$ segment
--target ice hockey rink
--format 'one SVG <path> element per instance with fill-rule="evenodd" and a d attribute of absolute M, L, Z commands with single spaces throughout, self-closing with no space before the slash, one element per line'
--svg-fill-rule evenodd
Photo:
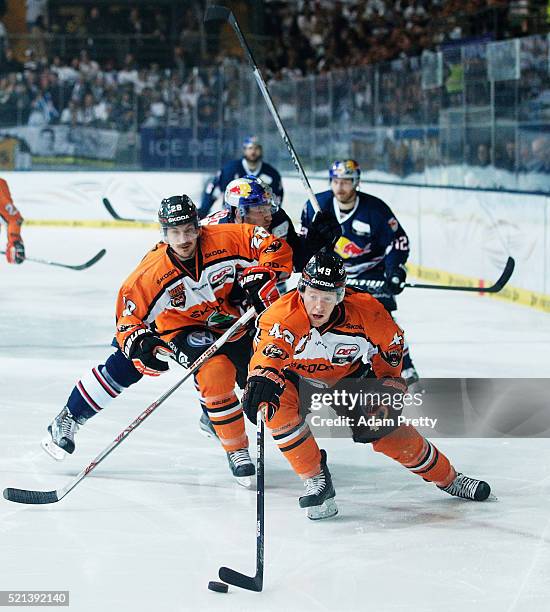
<path fill-rule="evenodd" d="M 0 499 L 0 590 L 70 590 L 70 609 L 75 611 L 300 610 L 328 610 L 539 612 L 550 610 L 550 445 L 548 439 L 440 439 L 435 441 L 460 471 L 488 480 L 498 501 L 476 504 L 448 496 L 367 447 L 353 444 L 348 440 L 325 440 L 340 512 L 334 520 L 309 522 L 296 502 L 303 489 L 270 438 L 266 438 L 266 527 L 264 592 L 250 593 L 231 586 L 227 595 L 206 590 L 222 564 L 253 575 L 255 562 L 255 493 L 233 483 L 222 448 L 198 434 L 199 407 L 191 383 L 186 383 L 64 500 L 49 506 L 22 506 Z M 73 478 L 148 405 L 184 374 L 176 365 L 163 377 L 141 381 L 77 433 L 75 455 L 56 464 L 38 446 L 49 422 L 57 414 L 76 380 L 91 366 L 107 358 L 114 327 L 114 301 L 119 284 L 159 236 L 152 230 L 26 227 L 25 238 L 28 255 L 79 263 L 105 247 L 108 253 L 95 267 L 79 273 L 28 262 L 18 268 L 0 261 L 0 486 L 55 490 Z M 550 323 L 548 314 L 474 294 L 407 290 L 400 299 L 399 321 L 406 331 L 419 371 L 425 377 L 549 377 Z M 248 431 L 254 445 L 254 428 Z"/>

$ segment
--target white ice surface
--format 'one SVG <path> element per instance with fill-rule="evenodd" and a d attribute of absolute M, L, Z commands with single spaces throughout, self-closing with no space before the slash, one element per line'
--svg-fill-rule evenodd
<path fill-rule="evenodd" d="M 232 587 L 227 595 L 207 591 L 207 582 L 216 578 L 220 564 L 251 574 L 255 567 L 255 494 L 233 484 L 221 448 L 198 434 L 199 409 L 191 383 L 185 385 L 60 503 L 41 507 L 15 505 L 0 498 L 0 590 L 27 589 L 70 590 L 71 611 L 296 610 L 459 611 L 464 610 L 540 612 L 550 610 L 550 445 L 548 440 L 478 440 L 442 439 L 435 441 L 461 471 L 488 479 L 499 501 L 477 505 L 451 498 L 370 449 L 341 439 L 321 442 L 328 451 L 340 512 L 336 520 L 314 523 L 307 520 L 296 503 L 302 487 L 268 437 L 266 445 L 266 554 L 265 589 L 261 594 L 244 592 Z M 62 407 L 74 383 L 91 366 L 106 359 L 113 330 L 113 306 L 118 286 L 158 236 L 149 230 L 50 229 L 27 227 L 25 235 L 28 254 L 79 263 L 106 246 L 108 255 L 89 271 L 75 272 L 29 263 L 16 268 L 0 261 L 0 489 L 7 486 L 51 490 L 68 482 L 131 421 L 183 373 L 176 369 L 156 380 L 143 380 L 77 434 L 77 453 L 62 463 L 54 463 L 38 446 L 47 425 Z M 419 371 L 425 376 L 549 377 L 550 316 L 535 311 L 475 295 L 410 290 L 400 298 L 399 322 L 405 327 Z"/>

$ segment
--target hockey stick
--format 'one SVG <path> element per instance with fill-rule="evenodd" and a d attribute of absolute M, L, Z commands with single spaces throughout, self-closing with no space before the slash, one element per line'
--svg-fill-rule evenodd
<path fill-rule="evenodd" d="M 256 466 L 257 476 L 256 533 L 256 571 L 255 576 L 251 577 L 227 567 L 220 567 L 218 574 L 220 579 L 226 583 L 245 589 L 258 592 L 262 591 L 263 585 L 264 555 L 264 425 L 261 410 L 257 417 L 257 462 Z"/>
<path fill-rule="evenodd" d="M 286 130 L 275 107 L 269 91 L 249 46 L 232 11 L 228 8 L 217 5 L 212 5 L 207 8 L 205 15 L 204 22 L 220 21 L 229 23 L 235 32 L 239 41 L 252 68 L 257 83 L 272 116 L 277 126 L 279 133 L 283 140 L 288 150 L 295 167 L 300 177 L 314 211 L 320 213 L 320 208 L 316 197 L 311 187 L 300 160 L 294 148 Z"/>
<path fill-rule="evenodd" d="M 246 324 L 255 314 L 254 308 L 250 308 L 191 365 L 184 377 L 175 384 L 149 406 L 128 426 L 114 439 L 112 443 L 93 459 L 89 465 L 83 470 L 69 483 L 62 488 L 50 491 L 40 491 L 10 488 L 4 489 L 3 494 L 4 498 L 13 502 L 28 504 L 46 504 L 58 502 L 73 489 L 94 469 L 133 431 L 147 418 L 191 376 L 224 344 L 233 333 Z"/>
<path fill-rule="evenodd" d="M 89 268 L 99 261 L 106 253 L 106 249 L 101 249 L 98 253 L 89 260 L 82 264 L 74 265 L 66 264 L 50 260 L 42 259 L 38 258 L 26 257 L 25 260 L 26 261 L 60 267 L 64 268 L 78 271 L 83 270 Z M 0 251 L 0 254 L 5 254 L 5 251 Z"/>
<path fill-rule="evenodd" d="M 116 211 L 113 207 L 108 198 L 103 198 L 102 201 L 106 209 L 113 218 L 118 221 L 127 222 L 138 223 L 142 223 L 145 221 L 139 219 L 133 218 L 121 217 Z"/>
<path fill-rule="evenodd" d="M 509 257 L 500 276 L 494 284 L 488 287 L 458 286 L 415 283 L 405 283 L 405 288 L 433 289 L 442 290 L 461 291 L 481 293 L 497 293 L 501 291 L 510 279 L 515 267 L 515 260 L 511 257 Z M 369 292 L 374 293 L 385 285 L 385 281 L 381 280 L 357 279 L 349 279 L 346 284 L 351 287 L 362 288 Z"/>

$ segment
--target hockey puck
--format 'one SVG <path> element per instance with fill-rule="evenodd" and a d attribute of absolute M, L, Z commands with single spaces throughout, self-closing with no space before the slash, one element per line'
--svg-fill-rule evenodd
<path fill-rule="evenodd" d="M 228 591 L 228 585 L 222 582 L 214 581 L 210 581 L 208 584 L 208 589 L 212 591 L 223 593 L 227 593 Z"/>

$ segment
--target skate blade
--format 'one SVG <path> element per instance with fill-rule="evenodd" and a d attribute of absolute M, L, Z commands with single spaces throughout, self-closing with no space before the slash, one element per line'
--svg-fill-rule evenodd
<path fill-rule="evenodd" d="M 334 498 L 329 498 L 322 504 L 318 506 L 311 506 L 306 509 L 307 517 L 311 520 L 321 520 L 333 517 L 338 513 L 338 509 L 336 504 Z"/>
<path fill-rule="evenodd" d="M 245 488 L 250 489 L 252 488 L 252 477 L 250 476 L 245 476 L 243 477 L 234 477 L 237 483 L 241 486 Z"/>
<path fill-rule="evenodd" d="M 65 451 L 53 443 L 50 437 L 45 437 L 41 442 L 41 446 L 44 451 L 51 457 L 57 461 L 61 461 L 65 459 L 67 455 Z"/>

